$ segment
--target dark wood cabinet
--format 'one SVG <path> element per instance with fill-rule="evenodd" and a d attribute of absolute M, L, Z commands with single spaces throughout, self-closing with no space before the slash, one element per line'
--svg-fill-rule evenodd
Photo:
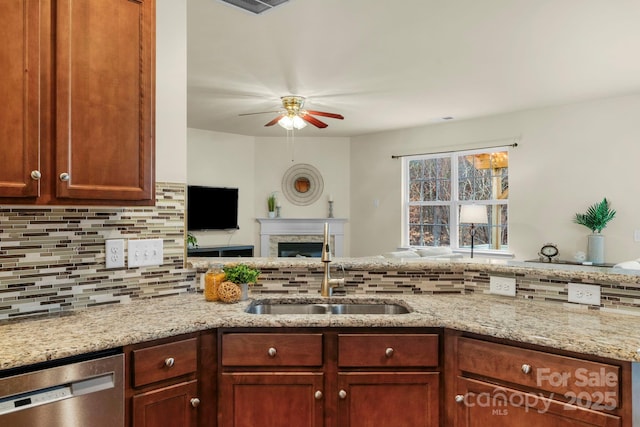
<path fill-rule="evenodd" d="M 221 375 L 220 398 L 221 427 L 287 427 L 295 425 L 297 427 L 322 427 L 324 423 L 323 374 L 319 372 L 291 372 L 275 371 L 258 373 L 225 373 Z"/>
<path fill-rule="evenodd" d="M 435 427 L 439 426 L 439 379 L 440 375 L 436 372 L 425 373 L 419 372 L 393 372 L 371 373 L 354 372 L 346 373 L 338 373 L 338 425 L 342 427 L 390 426 Z"/>
<path fill-rule="evenodd" d="M 0 3 L 0 31 L 3 41 L 0 45 L 0 89 L 3 99 L 0 103 L 0 115 L 2 122 L 0 129 L 0 196 L 11 197 L 37 197 L 39 193 L 39 181 L 30 177 L 33 170 L 36 177 L 40 167 L 39 153 L 40 149 L 40 80 L 42 40 L 40 36 L 41 24 L 42 2 L 23 0 L 7 0 Z"/>
<path fill-rule="evenodd" d="M 239 332 L 228 330 L 220 332 L 220 393 L 219 420 L 222 427 L 246 427 L 260 425 L 271 427 L 289 426 L 362 427 L 374 426 L 397 427 L 438 427 L 440 414 L 440 364 L 439 335 L 435 333 L 410 333 L 405 330 L 378 332 L 369 330 L 365 333 L 330 328 L 321 330 L 255 331 Z"/>
<path fill-rule="evenodd" d="M 217 404 L 206 379 L 203 384 L 199 377 L 206 374 L 206 367 L 202 367 L 202 355 L 209 356 L 210 334 L 177 337 L 129 346 L 124 348 L 126 367 L 127 386 L 125 392 L 125 412 L 127 420 L 126 425 L 132 427 L 182 427 L 215 426 L 215 418 L 208 420 L 199 415 L 215 413 L 213 409 Z"/>
<path fill-rule="evenodd" d="M 27 204 L 99 204 L 150 205 L 155 204 L 154 145 L 155 65 L 155 0 L 6 0 L 0 6 L 0 22 L 5 42 L 0 49 L 1 92 L 8 94 L 0 108 L 5 125 L 0 131 L 0 202 Z"/>
<path fill-rule="evenodd" d="M 138 427 L 197 427 L 197 412 L 192 409 L 192 401 L 197 398 L 197 380 L 190 381 L 164 387 L 147 392 L 135 395 L 132 399 L 133 426 Z"/>
<path fill-rule="evenodd" d="M 613 427 L 631 427 L 631 400 L 623 385 L 629 378 L 628 364 L 592 357 L 551 353 L 524 346 L 487 341 L 478 337 L 468 337 L 451 334 L 447 338 L 446 351 L 451 353 L 451 365 L 447 370 L 446 400 L 450 405 L 449 424 L 458 427 L 524 425 L 538 427 L 583 427 L 590 426 Z"/>

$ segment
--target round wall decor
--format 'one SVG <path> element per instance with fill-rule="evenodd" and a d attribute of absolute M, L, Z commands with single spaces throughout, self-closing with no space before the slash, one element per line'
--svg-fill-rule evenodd
<path fill-rule="evenodd" d="M 311 204 L 319 199 L 323 191 L 324 184 L 321 174 L 314 166 L 307 164 L 298 164 L 289 168 L 284 174 L 282 182 L 282 189 L 285 196 L 291 203 L 300 206 L 305 206 Z"/>

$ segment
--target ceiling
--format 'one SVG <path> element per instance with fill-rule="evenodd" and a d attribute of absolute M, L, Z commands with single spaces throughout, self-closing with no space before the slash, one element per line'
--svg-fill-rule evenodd
<path fill-rule="evenodd" d="M 461 120 L 514 111 L 636 92 L 640 92 L 640 0 L 292 0 L 258 16 L 215 0 L 187 0 L 188 28 L 188 127 L 252 136 L 284 136 L 287 132 L 278 126 L 264 127 L 277 113 L 242 116 L 238 114 L 280 110 L 280 96 L 295 94 L 307 97 L 306 108 L 343 114 L 346 120 L 325 119 L 330 126 L 321 130 L 310 126 L 295 132 L 297 136 L 354 136 L 401 128 L 440 123 L 446 117 Z"/>

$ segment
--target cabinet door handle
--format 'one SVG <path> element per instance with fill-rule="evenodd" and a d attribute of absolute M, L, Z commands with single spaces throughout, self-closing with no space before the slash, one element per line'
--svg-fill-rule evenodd
<path fill-rule="evenodd" d="M 460 394 L 455 396 L 455 402 L 460 403 L 464 402 L 465 398 L 465 396 Z"/>
<path fill-rule="evenodd" d="M 166 367 L 170 367 L 169 368 L 173 367 L 175 363 L 175 359 L 171 357 L 165 359 L 164 363 Z"/>
<path fill-rule="evenodd" d="M 31 171 L 30 175 L 33 180 L 37 180 L 41 179 L 42 176 L 40 171 L 38 170 L 34 170 L 32 171 Z"/>
<path fill-rule="evenodd" d="M 323 395 L 323 393 L 319 390 L 317 390 L 314 395 L 315 399 L 318 400 L 322 399 Z"/>
<path fill-rule="evenodd" d="M 193 398 L 190 400 L 191 406 L 195 408 L 199 406 L 200 402 L 200 399 L 198 398 Z"/>
<path fill-rule="evenodd" d="M 59 175 L 59 179 L 64 182 L 69 181 L 70 179 L 70 175 L 68 173 L 64 172 Z"/>
<path fill-rule="evenodd" d="M 394 349 L 390 347 L 385 349 L 385 356 L 388 358 L 392 357 L 394 353 Z"/>
<path fill-rule="evenodd" d="M 531 365 L 527 364 L 523 364 L 521 367 L 521 371 L 525 374 L 527 374 L 531 373 L 532 370 Z"/>
<path fill-rule="evenodd" d="M 273 358 L 274 357 L 276 356 L 277 352 L 276 348 L 272 347 L 270 348 L 269 348 L 267 352 L 269 356 Z"/>
<path fill-rule="evenodd" d="M 344 390 L 340 390 L 338 394 L 340 399 L 346 399 L 347 395 L 347 392 Z"/>

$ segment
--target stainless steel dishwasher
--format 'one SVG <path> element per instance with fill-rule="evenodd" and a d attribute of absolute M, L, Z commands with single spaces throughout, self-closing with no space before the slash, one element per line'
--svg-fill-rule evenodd
<path fill-rule="evenodd" d="M 23 427 L 124 427 L 124 386 L 123 382 L 124 358 L 122 354 L 104 356 L 96 354 L 92 359 L 76 358 L 66 360 L 64 365 L 48 367 L 0 378 L 0 426 Z"/>

